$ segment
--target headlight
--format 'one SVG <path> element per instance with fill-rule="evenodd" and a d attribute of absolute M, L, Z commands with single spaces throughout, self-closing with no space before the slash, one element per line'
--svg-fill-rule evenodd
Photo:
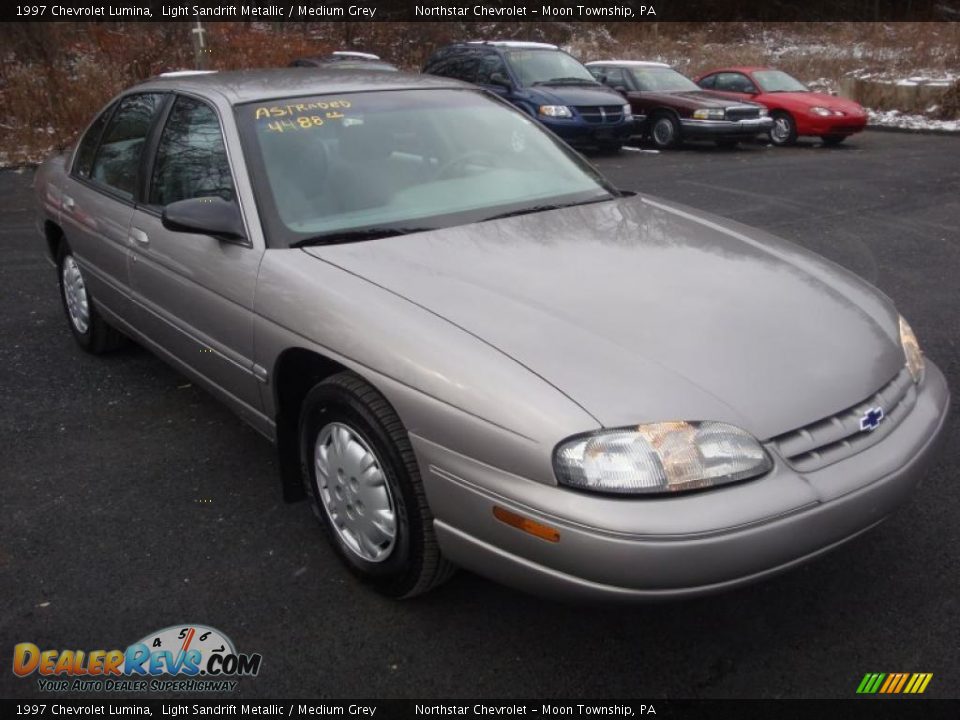
<path fill-rule="evenodd" d="M 915 383 L 919 383 L 923 378 L 925 366 L 925 360 L 917 339 L 912 329 L 904 318 L 900 315 L 899 320 L 899 326 L 900 340 L 904 351 L 906 362 L 906 366 L 910 373 Z"/>
<path fill-rule="evenodd" d="M 580 489 L 620 494 L 646 494 L 683 491 L 717 486 L 760 475 L 772 469 L 772 461 L 756 439 L 739 428 L 720 422 L 666 422 L 606 431 L 572 438 L 560 444 L 555 450 L 554 461 L 556 475 L 560 484 Z"/>
<path fill-rule="evenodd" d="M 557 105 L 543 105 L 538 108 L 539 114 L 544 116 L 558 118 L 568 118 L 572 117 L 572 113 L 569 107 Z"/>
<path fill-rule="evenodd" d="M 696 119 L 709 119 L 716 120 L 723 119 L 725 115 L 725 111 L 721 108 L 702 108 L 694 111 L 692 116 Z"/>
<path fill-rule="evenodd" d="M 623 105 L 622 109 L 623 115 L 624 120 L 631 120 L 633 118 L 631 105 L 628 103 Z"/>
<path fill-rule="evenodd" d="M 769 115 L 769 110 L 766 108 L 761 108 L 759 111 L 759 116 L 761 117 L 765 117 Z"/>
<path fill-rule="evenodd" d="M 811 113 L 821 116 L 831 116 L 834 114 L 832 110 L 824 107 L 813 107 L 809 109 Z"/>

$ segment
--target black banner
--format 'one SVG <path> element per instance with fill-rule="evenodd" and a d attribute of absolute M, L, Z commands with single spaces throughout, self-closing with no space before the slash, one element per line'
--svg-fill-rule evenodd
<path fill-rule="evenodd" d="M 655 718 L 675 720 L 718 720 L 726 718 L 741 720 L 887 720 L 926 720 L 953 719 L 960 715 L 960 700 L 924 700 L 917 698 L 842 700 L 781 700 L 777 701 L 725 700 L 513 700 L 235 700 L 206 700 L 188 699 L 166 700 L 94 700 L 60 699 L 53 697 L 24 701 L 0 700 L 0 715 L 5 718 L 92 717 L 140 717 L 169 718 L 202 716 L 216 718 L 230 717 L 309 718 L 327 717 L 368 718 L 379 720 L 458 717 L 483 718 L 541 717 L 546 718 Z"/>
<path fill-rule="evenodd" d="M 509 21 L 541 23 L 545 21 L 601 22 L 738 21 L 960 21 L 960 0 L 480 0 L 255 0 L 237 2 L 208 0 L 185 0 L 181 3 L 152 0 L 64 0 L 60 2 L 6 2 L 0 10 L 1 21 L 164 21 L 168 22 L 227 21 L 314 22 L 442 21 L 473 22 Z"/>

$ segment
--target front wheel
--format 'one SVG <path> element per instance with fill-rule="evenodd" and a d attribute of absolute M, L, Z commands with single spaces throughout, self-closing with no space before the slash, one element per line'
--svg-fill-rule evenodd
<path fill-rule="evenodd" d="M 650 129 L 650 135 L 657 148 L 662 149 L 670 149 L 679 145 L 681 137 L 681 133 L 679 124 L 672 116 L 666 115 L 660 115 L 654 119 L 653 123 Z"/>
<path fill-rule="evenodd" d="M 820 137 L 825 146 L 835 146 L 840 144 L 846 139 L 846 135 L 828 135 Z"/>
<path fill-rule="evenodd" d="M 85 277 L 75 256 L 67 244 L 63 241 L 58 255 L 59 287 L 62 304 L 73 336 L 82 349 L 93 354 L 102 354 L 118 347 L 124 343 L 124 336 L 107 324 L 98 311 L 87 286 Z"/>
<path fill-rule="evenodd" d="M 339 558 L 352 573 L 384 595 L 397 598 L 411 597 L 425 592 L 445 581 L 455 568 L 441 556 L 433 528 L 433 518 L 428 505 L 416 461 L 407 433 L 396 413 L 380 393 L 356 375 L 345 371 L 318 383 L 304 399 L 300 425 L 303 471 L 311 495 L 313 508 Z"/>
<path fill-rule="evenodd" d="M 772 144 L 776 146 L 786 146 L 794 144 L 797 138 L 797 130 L 795 121 L 789 113 L 782 111 L 776 111 L 772 113 L 773 125 L 769 132 L 769 137 Z"/>

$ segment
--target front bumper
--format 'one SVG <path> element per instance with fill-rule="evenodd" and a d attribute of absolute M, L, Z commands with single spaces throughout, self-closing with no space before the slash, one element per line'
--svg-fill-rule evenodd
<path fill-rule="evenodd" d="M 802 476 L 777 459 L 774 470 L 763 478 L 720 489 L 669 498 L 627 499 L 588 495 L 513 476 L 413 436 L 442 552 L 454 563 L 511 586 L 555 598 L 642 601 L 683 598 L 719 591 L 767 577 L 821 554 L 875 526 L 910 498 L 933 460 L 949 409 L 949 392 L 943 374 L 930 362 L 913 411 L 885 440 L 841 462 Z M 496 520 L 491 512 L 494 504 L 559 530 L 559 542 L 548 542 Z"/>
<path fill-rule="evenodd" d="M 684 137 L 689 138 L 749 138 L 761 133 L 767 133 L 773 126 L 773 120 L 769 116 L 752 119 L 745 119 L 736 121 L 726 120 L 703 120 L 686 118 L 680 120 Z"/>
<path fill-rule="evenodd" d="M 864 130 L 867 120 L 866 116 L 856 117 L 852 116 L 830 117 L 813 116 L 807 118 L 802 122 L 798 120 L 798 134 L 819 136 L 828 135 L 850 135 Z"/>
<path fill-rule="evenodd" d="M 607 124 L 599 123 L 588 123 L 577 119 L 569 120 L 558 120 L 543 118 L 539 118 L 540 122 L 555 133 L 569 144 L 577 147 L 586 146 L 593 146 L 626 142 L 636 133 L 635 127 L 638 120 L 637 116 L 633 116 L 633 120 Z M 641 115 L 640 122 L 646 120 Z"/>

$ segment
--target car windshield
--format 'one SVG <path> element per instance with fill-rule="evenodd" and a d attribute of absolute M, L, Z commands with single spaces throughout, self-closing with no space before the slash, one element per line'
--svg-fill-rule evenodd
<path fill-rule="evenodd" d="M 610 199 L 619 194 L 592 167 L 527 116 L 475 90 L 438 89 L 365 92 L 271 100 L 237 106 L 236 112 L 248 163 L 273 247 L 362 240 L 446 227 L 539 210 Z"/>
<path fill-rule="evenodd" d="M 695 83 L 680 73 L 671 68 L 661 67 L 635 67 L 630 70 L 640 90 L 654 92 L 658 91 L 663 92 L 696 91 L 701 90 Z"/>
<path fill-rule="evenodd" d="M 578 61 L 560 50 L 544 49 L 518 49 L 505 52 L 509 64 L 520 83 L 524 86 L 558 84 L 574 84 L 597 85 L 598 83 L 588 70 Z"/>
<path fill-rule="evenodd" d="M 762 90 L 766 92 L 809 92 L 809 89 L 803 84 L 785 72 L 774 70 L 756 71 L 753 74 L 754 79 L 759 85 Z"/>

